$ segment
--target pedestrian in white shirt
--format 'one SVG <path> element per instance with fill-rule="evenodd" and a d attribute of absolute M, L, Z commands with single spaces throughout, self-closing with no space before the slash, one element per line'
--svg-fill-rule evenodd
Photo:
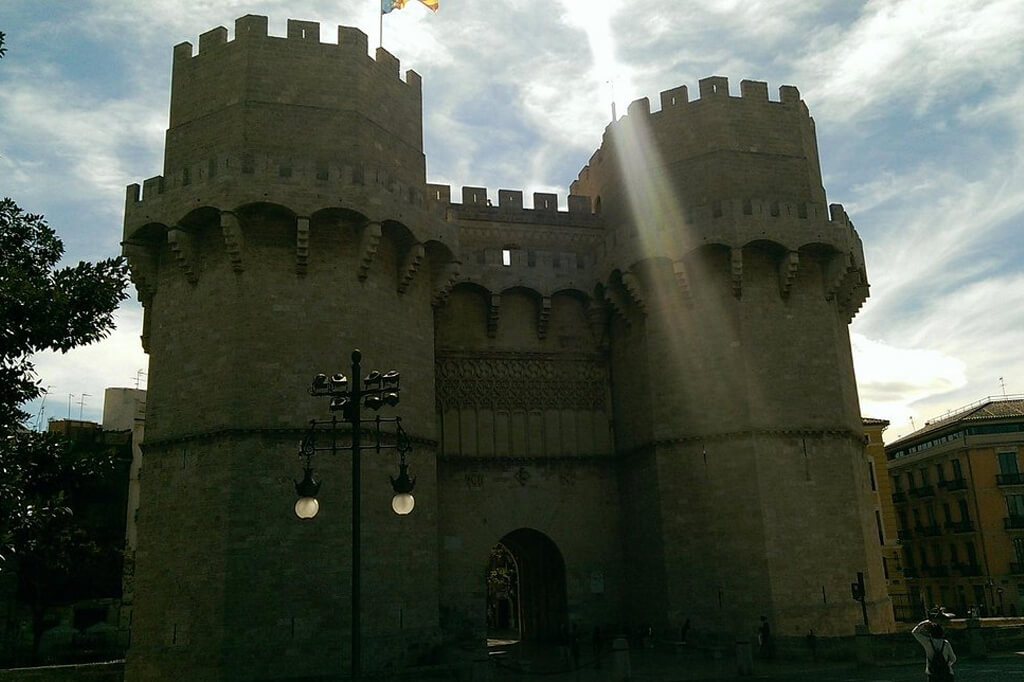
<path fill-rule="evenodd" d="M 937 623 L 931 620 L 923 620 L 912 629 L 912 634 L 926 651 L 926 666 L 925 671 L 929 682 L 938 682 L 953 680 L 953 666 L 957 658 L 950 643 L 943 636 L 943 628 Z"/>

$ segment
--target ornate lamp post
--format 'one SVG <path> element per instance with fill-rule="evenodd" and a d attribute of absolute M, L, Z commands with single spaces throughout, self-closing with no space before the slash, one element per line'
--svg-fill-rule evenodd
<path fill-rule="evenodd" d="M 336 454 L 341 449 L 350 448 L 352 461 L 352 529 L 351 644 L 351 679 L 356 682 L 361 676 L 360 590 L 361 586 L 361 522 L 360 505 L 361 477 L 360 454 L 364 448 L 377 451 L 395 449 L 399 456 L 399 475 L 390 479 L 395 494 L 391 506 L 398 515 L 408 515 L 414 508 L 413 490 L 416 478 L 409 478 L 406 456 L 412 447 L 401 425 L 401 417 L 363 419 L 360 414 L 363 407 L 376 411 L 385 405 L 397 406 L 400 394 L 400 375 L 395 369 L 384 373 L 374 370 L 361 380 L 360 353 L 358 349 L 351 352 L 351 379 L 340 373 L 329 376 L 318 374 L 313 380 L 309 391 L 312 396 L 330 398 L 329 408 L 331 412 L 341 412 L 341 420 L 335 415 L 325 420 L 312 420 L 300 447 L 299 457 L 305 457 L 304 478 L 294 484 L 299 498 L 295 505 L 295 513 L 302 519 L 312 519 L 320 511 L 317 496 L 321 483 L 314 475 L 311 460 L 316 451 Z M 347 446 L 338 444 L 338 426 L 344 422 L 351 426 L 350 442 Z M 387 443 L 382 437 L 381 424 L 395 423 L 394 443 Z M 365 445 L 361 442 L 363 424 L 373 424 L 374 443 Z M 330 433 L 330 445 L 317 445 L 318 429 Z"/>

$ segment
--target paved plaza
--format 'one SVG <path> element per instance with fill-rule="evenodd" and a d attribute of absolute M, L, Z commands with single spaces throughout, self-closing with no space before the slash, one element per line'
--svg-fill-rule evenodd
<path fill-rule="evenodd" d="M 758 679 L 791 680 L 795 682 L 924 682 L 924 656 L 917 660 L 879 666 L 858 666 L 851 662 L 772 661 L 754 660 L 751 676 L 739 676 L 734 658 L 714 658 L 691 652 L 676 654 L 660 651 L 631 650 L 630 655 L 630 679 L 635 682 L 690 682 L 732 680 L 743 681 Z M 492 664 L 495 682 L 510 682 L 536 679 L 554 682 L 618 682 L 621 678 L 610 655 L 603 656 L 600 667 L 595 666 L 593 656 L 581 656 L 580 670 L 566 671 L 556 649 L 517 652 L 510 647 L 504 654 L 492 648 Z M 956 679 L 960 682 L 1024 682 L 1024 655 L 1000 654 L 977 660 L 962 658 L 955 666 Z"/>

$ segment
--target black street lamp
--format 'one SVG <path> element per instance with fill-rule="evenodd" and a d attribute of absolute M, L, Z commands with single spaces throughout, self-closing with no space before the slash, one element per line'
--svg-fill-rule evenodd
<path fill-rule="evenodd" d="M 384 450 L 395 449 L 399 456 L 399 476 L 390 478 L 394 494 L 391 507 L 399 515 L 409 514 L 414 508 L 413 490 L 416 478 L 409 478 L 406 456 L 412 447 L 401 425 L 401 417 L 362 419 L 360 410 L 364 407 L 375 411 L 386 405 L 394 407 L 399 403 L 400 390 L 399 373 L 393 369 L 385 373 L 373 370 L 361 381 L 360 352 L 357 348 L 351 355 L 351 380 L 340 372 L 331 376 L 316 374 L 309 391 L 312 396 L 330 398 L 329 409 L 333 412 L 341 412 L 341 420 L 335 415 L 325 420 L 311 420 L 308 431 L 301 444 L 299 456 L 305 457 L 304 478 L 294 484 L 299 498 L 295 505 L 295 512 L 301 519 L 313 519 L 319 511 L 317 496 L 321 483 L 314 475 L 311 460 L 316 451 L 335 454 L 342 449 L 350 448 L 352 460 L 352 526 L 351 647 L 352 651 L 351 677 L 354 682 L 361 677 L 360 589 L 361 585 L 361 522 L 360 505 L 361 477 L 360 454 L 363 449 Z M 350 444 L 338 446 L 338 426 L 345 423 L 350 425 Z M 363 424 L 373 424 L 374 443 L 363 446 L 362 441 Z M 381 424 L 395 423 L 394 443 L 389 443 L 384 439 Z M 330 432 L 330 445 L 317 445 L 317 429 Z"/>
<path fill-rule="evenodd" d="M 863 621 L 866 630 L 869 625 L 866 603 L 866 589 L 863 572 L 857 572 L 857 582 L 851 584 L 851 593 L 854 600 L 860 602 L 861 606 Z"/>

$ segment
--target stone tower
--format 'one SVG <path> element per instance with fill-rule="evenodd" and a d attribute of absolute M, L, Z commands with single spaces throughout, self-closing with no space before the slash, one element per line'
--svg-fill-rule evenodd
<path fill-rule="evenodd" d="M 535 194 L 529 209 L 519 191 L 463 188 L 461 203 L 452 203 L 450 187 L 425 183 L 420 78 L 381 48 L 370 59 L 364 33 L 339 26 L 337 44 L 321 43 L 318 23 L 289 20 L 286 38 L 269 36 L 265 16 L 239 18 L 232 41 L 221 27 L 175 48 L 164 174 L 127 189 L 124 247 L 145 312 L 143 342 L 151 360 L 127 680 L 331 679 L 349 666 L 350 490 L 346 457 L 318 456 L 321 514 L 301 523 L 291 513 L 298 441 L 308 420 L 327 411 L 305 391 L 313 374 L 346 370 L 350 350 L 362 348 L 365 368 L 399 369 L 404 379 L 400 415 L 415 444 L 416 512 L 405 518 L 389 513 L 391 458 L 363 457 L 363 668 L 401 667 L 438 660 L 439 649 L 482 652 L 484 632 L 500 601 L 488 592 L 487 569 L 495 546 L 513 555 L 519 574 L 513 603 L 501 596 L 505 620 L 525 638 L 551 638 L 567 626 L 674 626 L 686 618 L 720 633 L 748 632 L 764 613 L 782 633 L 850 634 L 860 614 L 848 591 L 858 571 L 866 572 L 873 628 L 891 624 L 868 507 L 867 472 L 846 326 L 867 293 L 860 240 L 839 205 L 826 210 L 812 122 L 795 88 L 781 88 L 781 101 L 769 101 L 765 83 L 743 82 L 741 98 L 730 97 L 725 78 L 704 79 L 699 100 L 689 102 L 684 87 L 664 93 L 657 114 L 642 99 L 606 130 L 605 141 L 575 182 L 564 212 L 553 194 Z"/>
<path fill-rule="evenodd" d="M 409 70 L 401 80 L 398 61 L 384 50 L 369 58 L 364 33 L 340 27 L 337 44 L 321 44 L 318 23 L 289 21 L 287 38 L 268 37 L 266 17 L 246 16 L 237 21 L 232 42 L 223 27 L 200 35 L 198 53 L 187 43 L 175 47 L 164 175 L 128 188 L 124 246 L 145 311 L 144 344 L 150 355 L 150 382 L 136 569 L 132 643 L 128 679 L 258 679 L 341 670 L 346 656 L 350 526 L 346 462 L 321 456 L 315 466 L 324 481 L 321 519 L 303 525 L 287 513 L 302 426 L 313 416 L 326 417 L 326 406 L 306 395 L 309 380 L 318 372 L 347 372 L 351 349 L 363 348 L 365 368 L 386 362 L 417 381 L 402 394 L 401 412 L 416 440 L 434 441 L 432 301 L 453 258 L 454 231 L 425 211 L 420 77 Z M 396 473 L 393 460 L 368 456 L 364 463 L 364 535 L 392 548 L 383 553 L 368 551 L 363 583 L 376 608 L 362 618 L 367 641 L 387 632 L 388 644 L 401 648 L 405 638 L 430 641 L 438 630 L 436 592 L 436 490 L 432 447 L 416 447 L 419 513 L 403 520 L 390 513 L 387 475 Z M 395 637 L 390 628 L 401 620 L 403 636 Z"/>
<path fill-rule="evenodd" d="M 647 99 L 634 102 L 623 119 L 609 127 L 602 144 L 571 189 L 593 197 L 607 231 L 599 289 L 614 312 L 610 325 L 610 371 L 614 380 L 616 447 L 623 457 L 623 510 L 629 526 L 645 531 L 627 535 L 627 553 L 651 557 L 642 578 L 645 589 L 635 597 L 651 610 L 663 605 L 680 614 L 696 612 L 717 629 L 741 632 L 764 610 L 779 632 L 831 632 L 857 621 L 848 586 L 858 571 L 866 572 L 880 621 L 887 617 L 880 561 L 874 560 L 874 520 L 862 497 L 869 484 L 847 325 L 868 294 L 860 240 L 840 205 L 826 207 L 813 122 L 795 87 L 783 86 L 778 101 L 770 101 L 765 83 L 742 81 L 740 97 L 730 97 L 727 79 L 715 76 L 700 81 L 700 99 L 690 102 L 686 86 L 661 93 L 660 111 L 652 113 Z"/>

